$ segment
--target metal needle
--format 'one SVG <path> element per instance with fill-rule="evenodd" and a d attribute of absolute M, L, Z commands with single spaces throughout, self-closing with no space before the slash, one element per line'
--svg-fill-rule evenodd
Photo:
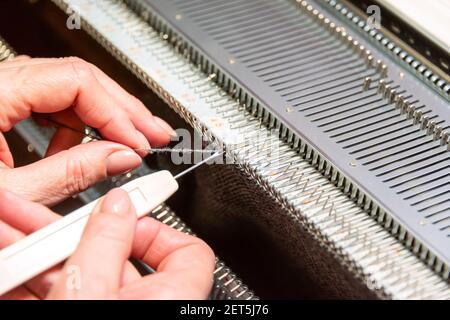
<path fill-rule="evenodd" d="M 175 176 L 173 177 L 176 179 L 178 179 L 183 176 L 199 167 L 209 161 L 218 157 L 219 156 L 223 154 L 223 152 L 218 152 L 211 156 L 194 165 L 182 172 Z"/>

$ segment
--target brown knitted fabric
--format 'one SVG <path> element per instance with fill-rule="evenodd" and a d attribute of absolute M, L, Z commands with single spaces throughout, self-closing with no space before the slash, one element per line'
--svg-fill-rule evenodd
<path fill-rule="evenodd" d="M 185 212 L 184 218 L 197 233 L 214 246 L 216 252 L 261 298 L 352 299 L 372 299 L 376 296 L 360 280 L 356 278 L 331 254 L 293 218 L 286 213 L 276 202 L 251 179 L 243 175 L 241 171 L 231 165 L 222 165 L 218 166 L 204 166 L 197 171 L 189 199 L 177 212 Z"/>

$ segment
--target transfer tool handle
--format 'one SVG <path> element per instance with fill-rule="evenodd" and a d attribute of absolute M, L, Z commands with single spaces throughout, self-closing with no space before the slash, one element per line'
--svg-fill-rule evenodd
<path fill-rule="evenodd" d="M 98 201 L 103 198 L 99 198 L 55 222 L 0 251 L 0 296 L 65 260 L 72 255 L 78 244 L 89 217 Z M 178 183 L 169 171 L 159 171 L 159 172 L 138 178 L 120 187 L 127 191 L 136 210 L 139 219 L 155 209 L 177 191 Z"/>

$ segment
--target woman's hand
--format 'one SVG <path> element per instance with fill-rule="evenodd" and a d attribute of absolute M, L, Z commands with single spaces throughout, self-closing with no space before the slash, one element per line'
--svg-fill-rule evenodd
<path fill-rule="evenodd" d="M 135 210 L 126 192 L 120 189 L 116 189 L 109 192 L 95 209 L 88 222 L 78 247 L 75 252 L 64 265 L 53 268 L 3 296 L 2 299 L 182 299 L 206 299 L 213 282 L 213 273 L 215 262 L 214 255 L 209 247 L 201 240 L 181 233 L 150 218 L 136 219 Z M 0 233 L 0 249 L 19 240 L 29 234 L 58 219 L 58 215 L 38 204 L 23 200 L 9 192 L 0 190 Z M 131 256 L 141 259 L 155 269 L 156 273 L 142 277 L 127 259 Z"/>
<path fill-rule="evenodd" d="M 82 130 L 85 124 L 97 129 L 107 141 L 101 141 L 79 145 L 82 138 L 81 134 L 62 127 L 58 128 L 49 145 L 46 158 L 28 166 L 14 169 L 12 156 L 4 137 L 0 134 L 0 187 L 10 190 L 26 199 L 48 205 L 52 205 L 87 188 L 91 185 L 109 176 L 125 172 L 138 167 L 141 163 L 140 156 L 147 154 L 142 151 L 136 153 L 134 149 L 147 149 L 151 146 L 158 146 L 167 144 L 175 133 L 171 127 L 161 119 L 152 115 L 141 102 L 129 94 L 115 82 L 96 67 L 78 58 L 44 59 L 31 59 L 27 57 L 20 57 L 14 60 L 0 63 L 0 132 L 7 132 L 18 122 L 29 117 L 33 114 L 46 114 L 51 120 Z"/>

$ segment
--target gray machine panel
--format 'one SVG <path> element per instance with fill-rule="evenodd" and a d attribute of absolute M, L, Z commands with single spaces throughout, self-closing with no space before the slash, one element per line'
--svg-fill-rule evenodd
<path fill-rule="evenodd" d="M 415 75 L 367 39 L 352 31 L 336 27 L 343 24 L 333 17 L 323 17 L 318 11 L 287 0 L 230 0 L 225 2 L 216 0 L 145 0 L 146 5 L 164 21 L 193 48 L 206 57 L 211 63 L 251 97 L 250 103 L 266 110 L 303 141 L 314 149 L 396 221 L 448 266 L 450 261 L 450 159 L 448 131 L 450 122 L 450 107 L 447 101 L 421 82 Z M 311 1 L 312 5 L 320 9 L 322 4 Z M 380 58 L 383 62 L 375 63 Z"/>

